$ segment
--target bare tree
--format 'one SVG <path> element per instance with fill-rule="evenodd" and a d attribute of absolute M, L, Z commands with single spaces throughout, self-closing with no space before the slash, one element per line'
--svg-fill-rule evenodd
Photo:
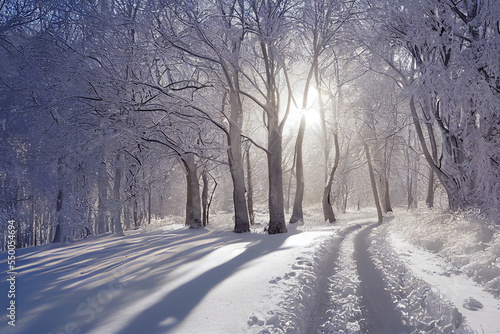
<path fill-rule="evenodd" d="M 235 213 L 235 232 L 248 232 L 250 223 L 245 195 L 244 166 L 241 142 L 242 138 L 243 106 L 240 91 L 241 44 L 246 34 L 246 27 L 245 22 L 247 9 L 242 1 L 226 1 L 218 0 L 211 3 L 206 3 L 207 7 L 201 11 L 195 2 L 185 3 L 172 3 L 168 5 L 164 17 L 157 16 L 158 32 L 165 38 L 166 46 L 170 45 L 176 48 L 186 56 L 196 60 L 197 66 L 202 67 L 220 83 L 225 91 L 223 104 L 229 106 L 228 111 L 223 113 L 228 123 L 226 131 L 228 146 L 227 150 L 229 166 L 233 183 L 233 201 Z"/>
<path fill-rule="evenodd" d="M 331 171 L 328 167 L 329 163 L 331 143 L 331 136 L 327 130 L 326 110 L 322 95 L 324 83 L 323 78 L 326 74 L 326 67 L 337 67 L 337 58 L 333 49 L 335 47 L 336 39 L 341 34 L 341 30 L 354 18 L 354 2 L 347 3 L 343 1 L 333 0 L 313 0 L 305 2 L 301 12 L 300 29 L 304 45 L 309 54 L 310 64 L 305 83 L 302 102 L 302 109 L 307 110 L 309 91 L 313 77 L 318 92 L 319 106 L 323 144 L 323 155 L 325 166 L 325 189 L 322 201 L 323 205 L 324 219 L 331 222 L 336 221 L 331 204 L 331 188 L 335 171 L 338 166 L 338 150 Z M 302 205 L 304 193 L 304 176 L 302 152 L 303 141 L 306 125 L 306 118 L 304 113 L 301 118 L 296 145 L 296 160 L 295 164 L 296 190 L 293 212 L 289 223 L 293 223 L 303 220 L 303 214 Z M 335 132 L 333 136 L 334 147 L 338 148 L 338 136 Z M 337 76 L 335 81 L 339 82 L 338 71 L 332 71 L 328 76 L 332 73 Z"/>
<path fill-rule="evenodd" d="M 391 71 L 397 74 L 401 84 L 410 92 L 409 99 L 410 109 L 422 149 L 427 162 L 445 189 L 451 210 L 473 206 L 487 208 L 497 206 L 499 190 L 496 186 L 499 166 L 496 141 L 490 134 L 499 127 L 494 115 L 499 102 L 499 87 L 497 82 L 499 57 L 498 53 L 491 53 L 494 48 L 481 46 L 498 44 L 498 19 L 494 17 L 499 9 L 491 2 L 480 5 L 478 1 L 465 1 L 461 2 L 445 1 L 439 2 L 423 1 L 411 7 L 399 2 L 386 3 L 380 21 L 378 32 L 390 45 L 375 51 L 385 60 Z M 427 130 L 433 132 L 427 139 L 421 125 L 432 124 Z M 441 156 L 437 157 L 433 147 L 442 147 Z M 415 17 L 415 11 L 423 14 Z"/>
<path fill-rule="evenodd" d="M 256 103 L 263 110 L 263 118 L 267 131 L 267 146 L 266 150 L 268 165 L 269 197 L 268 195 L 269 217 L 268 233 L 273 234 L 287 232 L 284 213 L 283 173 L 282 162 L 282 138 L 284 125 L 289 114 L 292 98 L 292 91 L 285 64 L 286 56 L 286 50 L 290 43 L 291 14 L 295 4 L 291 1 L 253 0 L 249 2 L 251 12 L 248 21 L 252 34 L 256 37 L 252 49 L 254 60 L 245 76 L 250 86 L 257 91 L 258 96 L 251 94 L 247 91 L 242 93 Z M 286 106 L 281 105 L 281 88 L 282 84 L 288 93 Z"/>

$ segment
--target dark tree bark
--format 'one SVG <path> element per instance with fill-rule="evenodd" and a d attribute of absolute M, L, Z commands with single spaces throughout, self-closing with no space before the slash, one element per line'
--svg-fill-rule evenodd
<path fill-rule="evenodd" d="M 429 170 L 428 183 L 427 192 L 426 203 L 429 208 L 434 208 L 434 195 L 435 189 L 434 185 L 435 173 L 431 167 Z M 432 124 L 427 123 L 427 129 L 429 137 L 430 144 L 433 162 L 436 164 L 438 163 L 438 156 L 437 145 L 435 136 Z"/>
<path fill-rule="evenodd" d="M 63 199 L 64 201 L 63 192 L 63 173 L 62 158 L 58 158 L 58 190 L 56 202 L 56 216 L 57 222 L 55 234 L 52 243 L 58 243 L 63 242 L 63 238 L 62 233 L 63 235 L 62 227 L 64 219 L 64 215 L 62 210 L 63 208 Z"/>
<path fill-rule="evenodd" d="M 460 197 L 459 185 L 457 181 L 453 179 L 453 177 L 443 172 L 439 166 L 437 166 L 431 154 L 428 149 L 423 133 L 417 113 L 413 95 L 410 100 L 410 109 L 419 141 L 423 152 L 427 162 L 432 169 L 433 170 L 443 186 L 446 192 L 448 197 L 448 201 L 450 210 L 455 211 L 462 207 L 465 207 L 467 203 L 464 199 Z"/>
<path fill-rule="evenodd" d="M 434 206 L 434 171 L 431 169 L 429 169 L 428 183 L 427 188 L 426 204 L 429 208 L 433 208 Z"/>
<path fill-rule="evenodd" d="M 336 221 L 336 218 L 333 210 L 332 203 L 331 187 L 332 187 L 334 176 L 339 164 L 339 155 L 340 153 L 338 140 L 338 136 L 335 132 L 334 137 L 335 157 L 334 163 L 330 172 L 327 184 L 325 186 L 322 199 L 322 204 L 324 220 L 332 223 Z"/>
<path fill-rule="evenodd" d="M 286 233 L 287 231 L 284 213 L 284 200 L 282 174 L 282 155 L 281 132 L 278 124 L 277 113 L 268 113 L 268 153 L 267 151 L 268 165 L 269 193 L 268 205 L 269 203 L 269 215 L 270 217 L 268 229 L 268 234 Z"/>
<path fill-rule="evenodd" d="M 138 205 L 137 196 L 138 195 L 134 194 L 132 196 L 132 208 L 133 224 L 134 222 L 133 227 L 134 229 L 139 227 L 140 226 L 138 214 Z"/>
<path fill-rule="evenodd" d="M 380 177 L 379 182 L 378 191 L 379 189 L 379 197 L 381 201 L 381 205 L 383 213 L 393 212 L 392 211 L 391 201 L 390 198 L 389 185 L 388 178 L 385 171 L 383 170 L 385 166 L 382 165 L 382 166 L 379 177 Z"/>
<path fill-rule="evenodd" d="M 208 198 L 207 207 L 207 217 L 206 215 L 207 221 L 207 225 L 209 225 L 210 219 L 210 208 L 213 198 L 215 192 L 217 187 L 217 183 L 215 178 L 212 177 L 214 176 L 209 175 L 211 176 L 214 183 L 214 184 L 209 200 Z"/>
<path fill-rule="evenodd" d="M 56 229 L 54 237 L 52 241 L 52 243 L 58 243 L 62 242 L 62 226 L 61 228 L 63 218 L 62 216 L 63 196 L 63 191 L 64 190 L 60 189 L 58 191 L 56 203 L 56 212 L 57 222 Z"/>
<path fill-rule="evenodd" d="M 385 198 L 384 203 L 384 209 L 385 213 L 391 212 L 393 211 L 392 208 L 390 196 L 389 185 L 388 178 L 386 178 L 385 183 L 385 190 L 384 194 Z"/>
<path fill-rule="evenodd" d="M 289 113 L 291 102 L 291 86 L 288 79 L 286 69 L 282 68 L 287 83 L 288 91 L 288 100 L 285 114 L 280 123 L 279 116 L 280 107 L 279 104 L 279 97 L 280 93 L 278 85 L 276 81 L 280 67 L 272 51 L 272 46 L 261 40 L 260 44 L 262 53 L 262 57 L 265 65 L 265 82 L 266 88 L 265 103 L 261 102 L 250 94 L 242 93 L 249 97 L 262 108 L 265 114 L 267 132 L 268 136 L 267 150 L 266 150 L 268 165 L 269 194 L 268 198 L 269 216 L 269 223 L 267 230 L 269 234 L 286 233 L 287 231 L 285 220 L 284 207 L 283 177 L 282 158 L 282 138 L 283 128 Z"/>
<path fill-rule="evenodd" d="M 306 121 L 305 114 L 303 114 L 300 122 L 295 149 L 295 168 L 296 190 L 292 215 L 290 219 L 290 223 L 295 223 L 303 220 L 303 210 L 302 206 L 303 202 L 305 184 L 304 179 L 303 154 L 303 143 L 306 125 Z M 310 69 L 306 80 L 303 97 L 302 109 L 306 110 L 308 103 L 309 88 L 313 73 L 317 70 L 318 63 L 317 62 L 317 54 L 315 54 L 313 58 L 313 63 Z"/>
<path fill-rule="evenodd" d="M 341 187 L 343 187 L 343 191 L 342 206 L 342 213 L 345 214 L 347 209 L 348 198 L 349 194 L 349 189 L 347 184 L 345 184 Z"/>
<path fill-rule="evenodd" d="M 186 210 L 186 214 L 185 225 L 191 228 L 198 228 L 202 227 L 201 206 L 199 184 L 196 168 L 195 157 L 193 153 L 188 153 L 182 157 L 181 160 L 184 166 L 186 174 L 187 189 Z"/>
<path fill-rule="evenodd" d="M 237 78 L 238 73 L 233 73 L 231 83 L 237 86 L 229 89 L 229 98 L 230 110 L 228 140 L 229 147 L 228 150 L 228 157 L 230 170 L 233 183 L 233 201 L 235 213 L 235 223 L 234 232 L 239 233 L 250 232 L 250 223 L 247 205 L 247 200 L 245 196 L 245 184 L 241 137 L 241 132 L 243 108 L 239 94 L 239 82 Z"/>
<path fill-rule="evenodd" d="M 202 173 L 202 181 L 203 185 L 202 192 L 202 222 L 203 226 L 207 226 L 208 224 L 208 179 L 206 170 L 204 169 Z"/>
<path fill-rule="evenodd" d="M 303 220 L 303 210 L 302 206 L 304 194 L 304 185 L 305 187 L 304 178 L 303 155 L 303 142 L 305 130 L 306 122 L 304 113 L 301 118 L 296 144 L 296 159 L 295 164 L 296 186 L 296 191 L 295 195 L 292 215 L 290 219 L 289 223 L 295 223 Z"/>
<path fill-rule="evenodd" d="M 152 189 L 151 183 L 149 183 L 148 196 L 148 224 L 151 224 L 151 217 L 153 213 L 153 206 L 151 196 L 151 187 Z"/>
<path fill-rule="evenodd" d="M 113 220 L 114 234 L 119 236 L 123 236 L 123 229 L 122 225 L 121 216 L 122 209 L 120 192 L 122 175 L 123 173 L 123 167 L 120 153 L 117 153 L 115 164 L 115 178 L 113 188 Z"/>
<path fill-rule="evenodd" d="M 106 232 L 107 220 L 107 200 L 108 182 L 106 170 L 106 166 L 104 161 L 99 162 L 97 183 L 98 193 L 98 204 L 97 225 L 95 229 L 97 234 L 101 234 Z"/>
<path fill-rule="evenodd" d="M 365 152 L 368 165 L 369 172 L 371 183 L 372 190 L 377 211 L 378 221 L 378 223 L 382 223 L 383 219 L 382 209 L 380 204 L 380 200 L 378 194 L 376 183 L 376 181 L 373 168 L 369 148 L 366 142 L 365 141 L 364 146 Z"/>
<path fill-rule="evenodd" d="M 254 218 L 253 199 L 253 192 L 252 173 L 251 166 L 250 151 L 250 147 L 249 145 L 246 151 L 247 173 L 247 204 L 250 222 L 253 226 L 254 222 Z"/>

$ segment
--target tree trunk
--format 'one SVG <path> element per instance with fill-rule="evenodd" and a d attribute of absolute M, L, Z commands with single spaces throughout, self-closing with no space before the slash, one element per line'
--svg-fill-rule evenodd
<path fill-rule="evenodd" d="M 434 171 L 431 169 L 429 169 L 428 184 L 427 191 L 426 204 L 429 208 L 433 208 L 434 206 Z"/>
<path fill-rule="evenodd" d="M 429 174 L 427 192 L 426 203 L 429 208 L 434 208 L 434 193 L 435 189 L 434 184 L 435 174 L 434 170 L 430 167 Z M 432 124 L 427 123 L 427 129 L 429 136 L 430 143 L 433 161 L 436 165 L 438 162 L 438 156 L 436 139 L 434 133 Z"/>
<path fill-rule="evenodd" d="M 52 243 L 58 243 L 62 242 L 62 227 L 63 219 L 64 219 L 62 211 L 63 201 L 63 190 L 60 188 L 58 191 L 56 203 L 56 212 L 57 222 L 56 229 L 54 237 L 52 241 Z"/>
<path fill-rule="evenodd" d="M 253 199 L 253 193 L 252 172 L 251 168 L 250 151 L 250 145 L 246 151 L 247 160 L 246 158 L 247 166 L 247 203 L 250 222 L 253 226 L 254 222 L 254 218 Z"/>
<path fill-rule="evenodd" d="M 97 183 L 98 193 L 98 205 L 97 222 L 95 230 L 96 234 L 100 234 L 105 233 L 106 229 L 107 221 L 106 216 L 107 218 L 107 193 L 108 183 L 106 170 L 106 166 L 104 161 L 99 162 Z"/>
<path fill-rule="evenodd" d="M 202 227 L 201 212 L 201 206 L 199 186 L 198 176 L 197 175 L 195 161 L 195 157 L 193 153 L 189 153 L 182 157 L 181 159 L 185 168 L 186 173 L 187 189 L 186 212 L 186 216 L 185 225 L 191 228 L 198 228 Z"/>
<path fill-rule="evenodd" d="M 384 167 L 382 163 L 381 165 L 381 169 L 380 170 L 378 192 L 379 190 L 379 197 L 381 201 L 381 206 L 383 213 L 387 213 L 392 211 L 392 209 L 390 199 L 389 187 L 388 178 L 386 174 L 385 173 L 385 165 Z"/>
<path fill-rule="evenodd" d="M 303 202 L 305 184 L 304 179 L 303 154 L 303 142 L 306 125 L 306 121 L 305 114 L 303 114 L 300 123 L 296 142 L 295 153 L 295 168 L 296 190 L 292 215 L 290 219 L 290 223 L 295 223 L 303 220 L 303 210 L 302 206 Z M 317 70 L 317 55 L 315 52 L 312 64 L 306 79 L 302 104 L 302 110 L 305 112 L 308 106 L 308 100 L 310 83 L 313 75 Z"/>
<path fill-rule="evenodd" d="M 386 213 L 394 211 L 392 209 L 392 207 L 390 197 L 389 184 L 388 179 L 386 176 L 385 185 L 385 211 Z"/>
<path fill-rule="evenodd" d="M 122 207 L 121 200 L 120 192 L 121 182 L 123 172 L 123 165 L 121 159 L 120 153 L 117 153 L 115 164 L 115 176 L 113 188 L 113 220 L 114 234 L 118 236 L 124 236 L 121 218 Z"/>
<path fill-rule="evenodd" d="M 228 139 L 229 148 L 228 149 L 228 157 L 230 170 L 233 183 L 233 201 L 235 213 L 235 223 L 234 232 L 239 233 L 250 232 L 250 224 L 246 200 L 245 191 L 244 166 L 243 161 L 241 139 L 242 111 L 242 105 L 237 91 L 230 90 L 229 94 L 231 111 L 230 109 L 230 119 Z"/>
<path fill-rule="evenodd" d="M 209 224 L 210 218 L 210 208 L 213 198 L 215 192 L 217 187 L 217 183 L 215 179 L 212 177 L 214 184 L 210 197 L 208 200 L 207 205 L 207 225 Z"/>
<path fill-rule="evenodd" d="M 63 181 L 64 183 L 62 172 L 62 158 L 58 158 L 58 190 L 56 202 L 56 216 L 57 222 L 55 234 L 52 243 L 58 243 L 63 242 L 63 235 L 62 226 L 64 222 L 64 214 L 62 210 L 63 208 Z"/>
<path fill-rule="evenodd" d="M 123 207 L 123 220 L 124 230 L 131 230 L 133 229 L 131 215 L 131 205 L 127 205 Z"/>
<path fill-rule="evenodd" d="M 345 214 L 347 209 L 348 198 L 349 194 L 349 190 L 347 184 L 345 184 L 343 185 L 344 189 L 343 197 L 342 208 L 342 213 Z"/>
<path fill-rule="evenodd" d="M 208 182 L 207 173 L 205 169 L 204 169 L 202 173 L 202 181 L 203 185 L 202 192 L 202 225 L 207 227 L 208 223 Z"/>
<path fill-rule="evenodd" d="M 267 117 L 267 126 L 268 136 L 267 150 L 269 189 L 268 203 L 269 209 L 269 224 L 267 228 L 269 234 L 286 233 L 287 231 L 284 212 L 284 203 L 282 163 L 282 135 L 283 127 L 286 117 L 280 123 L 279 118 L 279 97 L 280 93 L 277 82 L 278 74 L 277 70 L 280 66 L 276 60 L 273 52 L 268 51 L 272 49 L 262 38 L 260 42 L 263 59 L 265 65 L 266 103 L 261 105 Z M 286 78 L 289 94 L 286 115 L 290 109 L 291 95 L 291 89 L 286 72 L 284 72 Z"/>
<path fill-rule="evenodd" d="M 298 222 L 303 220 L 303 211 L 302 206 L 304 194 L 304 179 L 303 156 L 303 142 L 305 130 L 306 122 L 304 113 L 301 118 L 296 144 L 296 159 L 295 163 L 296 185 L 296 190 L 294 202 L 292 215 L 289 222 L 290 224 Z"/>
<path fill-rule="evenodd" d="M 366 142 L 365 141 L 364 145 L 366 157 L 368 164 L 369 173 L 371 182 L 372 190 L 377 211 L 378 219 L 378 223 L 382 223 L 383 219 L 382 209 L 381 207 L 377 189 L 375 176 L 374 174 L 371 157 L 370 155 L 369 148 Z"/>
<path fill-rule="evenodd" d="M 407 208 L 408 210 L 412 208 L 413 206 L 413 178 L 410 167 L 409 169 L 408 167 L 407 182 Z"/>
<path fill-rule="evenodd" d="M 292 168 L 290 170 L 290 174 L 288 179 L 287 192 L 287 198 L 285 207 L 286 213 L 287 214 L 289 214 L 290 205 L 291 189 L 292 181 L 294 174 L 295 156 L 292 164 Z"/>
<path fill-rule="evenodd" d="M 326 222 L 332 223 L 336 221 L 336 218 L 333 210 L 331 196 L 331 189 L 333 182 L 334 175 L 338 167 L 339 161 L 339 154 L 340 154 L 339 150 L 338 135 L 334 134 L 335 158 L 334 163 L 330 172 L 327 184 L 325 186 L 322 199 L 322 204 L 324 220 Z"/>
<path fill-rule="evenodd" d="M 286 233 L 287 231 L 284 213 L 284 200 L 282 174 L 282 150 L 281 135 L 278 123 L 277 113 L 268 113 L 268 153 L 267 151 L 268 165 L 269 193 L 268 203 L 269 205 L 269 215 L 270 217 L 268 229 L 268 234 Z"/>
<path fill-rule="evenodd" d="M 138 207 L 137 194 L 133 194 L 132 197 L 132 213 L 133 225 L 133 229 L 135 229 L 139 227 L 138 218 Z"/>
<path fill-rule="evenodd" d="M 443 186 L 447 194 L 448 198 L 449 206 L 450 210 L 455 211 L 460 208 L 465 207 L 466 203 L 465 199 L 461 197 L 461 194 L 459 184 L 453 177 L 452 175 L 446 174 L 436 164 L 432 156 L 427 147 L 423 133 L 417 113 L 413 95 L 410 100 L 410 109 L 419 141 L 423 152 L 427 162 L 432 169 L 433 170 Z"/>
<path fill-rule="evenodd" d="M 148 196 L 148 210 L 147 217 L 148 225 L 152 224 L 151 223 L 152 217 L 152 185 L 153 184 L 149 183 Z"/>
<path fill-rule="evenodd" d="M 414 208 L 418 208 L 419 191 L 418 174 L 418 157 L 415 153 L 416 157 L 415 155 L 414 165 L 412 169 L 414 175 L 413 177 L 414 183 L 413 190 L 414 190 L 413 194 L 414 204 Z"/>

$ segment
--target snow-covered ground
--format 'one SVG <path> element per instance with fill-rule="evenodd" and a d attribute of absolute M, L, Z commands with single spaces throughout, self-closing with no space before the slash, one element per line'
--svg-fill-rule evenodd
<path fill-rule="evenodd" d="M 419 301 L 419 312 L 424 311 L 428 313 L 422 328 L 438 327 L 439 318 L 435 314 L 439 314 L 443 317 L 447 311 L 451 321 L 463 322 L 456 333 L 500 333 L 500 299 L 500 236 L 499 221 L 489 220 L 474 212 L 453 215 L 422 210 L 409 216 L 400 211 L 391 222 L 383 225 L 374 235 L 377 245 L 372 246 L 379 262 L 384 262 L 383 258 L 387 256 L 385 274 L 388 283 L 392 281 L 393 292 L 402 288 L 394 289 L 395 275 L 390 273 L 395 266 L 403 264 L 404 268 L 398 267 L 398 276 L 403 272 L 407 274 L 406 285 L 411 281 L 420 283 L 413 283 L 415 293 L 413 299 L 418 300 L 415 295 L 420 294 L 428 299 Z M 395 298 L 401 311 L 415 315 L 415 310 L 411 311 L 412 305 L 411 298 Z M 439 310 L 432 310 L 433 306 L 429 299 L 438 298 L 444 301 Z"/>
<path fill-rule="evenodd" d="M 358 233 L 374 224 L 373 212 L 351 213 L 341 216 L 338 223 L 332 225 L 321 222 L 320 210 L 311 209 L 306 212 L 306 224 L 289 226 L 289 233 L 271 236 L 262 233 L 266 216 L 257 216 L 258 224 L 250 234 L 231 234 L 231 214 L 214 216 L 210 227 L 200 230 L 189 230 L 171 220 L 167 227 L 158 222 L 141 230 L 127 232 L 125 237 L 103 236 L 93 237 L 67 245 L 52 245 L 17 250 L 16 305 L 16 327 L 9 326 L 6 316 L 0 324 L 0 333 L 68 333 L 187 333 L 362 333 L 367 318 L 357 270 L 355 245 Z M 498 225 L 475 219 L 473 215 L 449 215 L 431 212 L 408 213 L 402 209 L 370 233 L 372 258 L 381 272 L 407 327 L 425 333 L 454 332 L 461 333 L 500 333 L 500 300 L 493 298 L 500 293 L 500 235 Z M 0 281 L 1 307 L 7 310 L 8 281 Z M 6 253 L 0 253 L 2 272 L 6 275 Z"/>

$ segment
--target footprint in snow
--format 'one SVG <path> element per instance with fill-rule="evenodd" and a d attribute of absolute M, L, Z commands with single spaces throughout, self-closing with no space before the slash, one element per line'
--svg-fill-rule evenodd
<path fill-rule="evenodd" d="M 283 278 L 279 277 L 274 277 L 268 282 L 272 284 L 276 284 Z"/>
<path fill-rule="evenodd" d="M 264 321 L 259 319 L 257 316 L 253 315 L 254 316 L 250 316 L 248 321 L 247 322 L 248 325 L 251 326 L 257 325 L 260 326 L 264 325 Z"/>

